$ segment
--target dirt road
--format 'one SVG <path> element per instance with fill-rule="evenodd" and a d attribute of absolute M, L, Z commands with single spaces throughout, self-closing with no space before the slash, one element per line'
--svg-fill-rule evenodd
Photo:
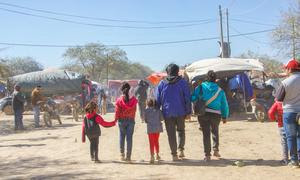
<path fill-rule="evenodd" d="M 213 160 L 207 163 L 202 160 L 204 156 L 203 152 L 202 137 L 201 131 L 199 131 L 197 122 L 192 122 L 186 123 L 186 150 L 185 152 L 187 159 L 179 162 L 172 162 L 169 148 L 166 133 L 161 134 L 160 142 L 161 148 L 161 156 L 164 161 L 158 164 L 152 165 L 148 164 L 149 156 L 149 148 L 145 124 L 142 124 L 138 118 L 136 121 L 132 159 L 134 160 L 132 164 L 123 163 L 119 161 L 118 127 L 106 128 L 102 128 L 102 135 L 100 139 L 100 158 L 103 162 L 99 164 L 91 163 L 89 155 L 89 143 L 81 144 L 81 123 L 72 121 L 71 117 L 62 117 L 63 125 L 58 125 L 57 121 L 52 128 L 43 127 L 38 129 L 31 128 L 33 124 L 32 115 L 26 115 L 24 120 L 27 131 L 15 133 L 13 130 L 13 116 L 1 116 L 0 118 L 0 179 L 120 179 L 197 179 L 214 180 L 223 179 L 249 180 L 264 179 L 281 180 L 285 179 L 292 180 L 300 179 L 300 169 L 292 169 L 288 167 L 281 166 L 279 162 L 281 155 L 280 141 L 278 135 L 276 123 L 261 123 L 253 121 L 231 121 L 224 125 L 220 125 L 220 152 L 223 158 L 222 160 Z M 232 166 L 236 160 L 241 160 L 245 162 L 245 167 Z M 106 121 L 113 121 L 113 113 L 105 116 Z"/>

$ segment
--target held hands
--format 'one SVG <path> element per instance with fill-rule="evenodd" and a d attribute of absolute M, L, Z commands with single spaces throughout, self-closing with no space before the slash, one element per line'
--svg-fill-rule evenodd
<path fill-rule="evenodd" d="M 226 118 L 221 118 L 221 119 L 223 123 L 224 124 L 228 123 L 227 122 Z"/>

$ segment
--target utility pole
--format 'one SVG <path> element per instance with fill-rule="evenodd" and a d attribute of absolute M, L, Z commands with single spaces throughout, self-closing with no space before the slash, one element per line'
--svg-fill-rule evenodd
<path fill-rule="evenodd" d="M 292 18 L 292 49 L 293 59 L 297 58 L 296 57 L 296 45 L 295 40 L 296 36 L 295 25 L 295 18 Z"/>
<path fill-rule="evenodd" d="M 220 36 L 221 40 L 220 39 L 221 43 L 221 58 L 225 57 L 224 56 L 224 51 L 223 53 L 224 47 L 223 32 L 222 17 L 222 12 L 221 5 L 219 5 L 219 9 L 220 23 L 220 28 L 221 38 Z"/>
<path fill-rule="evenodd" d="M 106 68 L 107 74 L 106 75 L 107 77 L 106 78 L 107 82 L 106 83 L 108 88 L 109 74 L 109 56 L 107 53 L 106 64 Z"/>
<path fill-rule="evenodd" d="M 230 44 L 229 37 L 230 39 L 229 34 L 229 17 L 228 8 L 226 8 L 226 14 L 227 26 L 226 30 L 227 28 L 227 51 L 228 57 L 230 57 L 230 53 L 231 47 L 230 49 Z"/>

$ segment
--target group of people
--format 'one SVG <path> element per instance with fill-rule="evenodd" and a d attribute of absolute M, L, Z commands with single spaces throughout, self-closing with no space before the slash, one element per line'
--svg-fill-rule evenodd
<path fill-rule="evenodd" d="M 288 77 L 282 83 L 282 84 L 277 91 L 275 102 L 269 111 L 269 118 L 272 120 L 277 120 L 281 139 L 282 151 L 282 164 L 288 164 L 293 167 L 299 167 L 300 153 L 300 57 L 289 61 L 285 67 Z M 290 155 L 290 160 L 288 159 Z"/>
<path fill-rule="evenodd" d="M 26 101 L 26 99 L 24 95 L 21 91 L 21 86 L 18 84 L 16 84 L 14 88 L 14 91 L 12 97 L 12 104 L 14 115 L 15 126 L 15 130 L 24 130 L 23 119 L 24 105 Z M 31 103 L 33 108 L 34 116 L 35 127 L 37 128 L 40 127 L 40 103 L 45 101 L 45 97 L 43 97 L 41 93 L 42 87 L 39 85 L 37 85 L 35 89 L 32 91 L 31 98 Z"/>
<path fill-rule="evenodd" d="M 113 122 L 106 122 L 97 113 L 97 107 L 96 103 L 90 102 L 85 109 L 87 113 L 83 122 L 82 135 L 82 141 L 85 142 L 85 136 L 87 136 L 91 142 L 90 151 L 91 159 L 96 162 L 99 162 L 98 155 L 98 145 L 100 133 L 98 124 L 106 127 L 110 127 L 118 124 L 120 137 L 120 156 L 122 161 L 131 161 L 132 147 L 136 111 L 138 103 L 142 109 L 146 103 L 146 110 L 141 112 L 142 119 L 147 125 L 147 130 L 150 147 L 150 163 L 154 163 L 155 159 L 160 161 L 159 148 L 159 134 L 163 131 L 162 124 L 164 120 L 170 148 L 173 161 L 182 160 L 185 156 L 184 152 L 185 144 L 185 119 L 189 119 L 192 113 L 192 102 L 201 99 L 208 102 L 205 109 L 206 113 L 198 118 L 203 132 L 203 140 L 205 156 L 204 161 L 210 161 L 211 157 L 211 134 L 213 134 L 213 155 L 220 159 L 219 146 L 219 125 L 222 119 L 225 124 L 229 114 L 229 110 L 228 105 L 224 91 L 216 84 L 217 76 L 213 71 L 209 71 L 207 75 L 207 80 L 198 86 L 192 93 L 188 82 L 179 75 L 179 66 L 175 64 L 171 64 L 166 67 L 167 77 L 161 81 L 157 88 L 155 98 L 140 98 L 138 99 L 134 96 L 130 97 L 129 92 L 131 87 L 128 83 L 124 82 L 121 88 L 122 94 L 116 101 L 115 118 Z M 176 135 L 176 130 L 178 134 L 178 142 Z M 125 140 L 126 142 L 126 154 L 125 151 Z M 96 134 L 96 137 L 91 135 L 89 134 Z"/>

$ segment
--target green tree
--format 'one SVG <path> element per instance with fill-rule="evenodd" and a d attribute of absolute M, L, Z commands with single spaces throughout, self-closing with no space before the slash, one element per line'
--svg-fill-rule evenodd
<path fill-rule="evenodd" d="M 144 78 L 152 72 L 151 69 L 138 63 L 132 63 L 128 60 L 126 52 L 118 48 L 109 48 L 104 45 L 96 43 L 89 43 L 83 47 L 79 47 L 71 48 L 67 49 L 63 56 L 66 58 L 66 62 L 63 68 L 74 71 L 89 75 L 91 79 L 100 82 L 105 82 L 107 79 L 107 74 L 109 79 L 118 79 L 122 80 L 127 79 L 139 79 Z"/>
<path fill-rule="evenodd" d="M 9 76 L 13 76 L 26 73 L 43 70 L 43 66 L 41 64 L 31 57 L 12 57 L 14 58 L 9 58 L 5 59 L 2 61 L 5 66 L 8 67 L 8 71 L 7 75 Z"/>
<path fill-rule="evenodd" d="M 277 60 L 272 58 L 269 56 L 265 54 L 258 54 L 251 51 L 249 51 L 240 55 L 240 58 L 247 58 L 258 59 L 263 63 L 265 71 L 267 74 L 270 73 L 279 73 L 283 71 L 283 63 Z"/>
<path fill-rule="evenodd" d="M 274 47 L 278 49 L 279 49 L 280 52 L 287 52 L 286 54 L 290 57 L 291 57 L 295 58 L 296 54 L 300 54 L 300 0 L 293 0 L 293 2 L 290 6 L 287 11 L 282 13 L 281 15 L 281 19 L 280 23 L 272 33 L 272 38 Z"/>

